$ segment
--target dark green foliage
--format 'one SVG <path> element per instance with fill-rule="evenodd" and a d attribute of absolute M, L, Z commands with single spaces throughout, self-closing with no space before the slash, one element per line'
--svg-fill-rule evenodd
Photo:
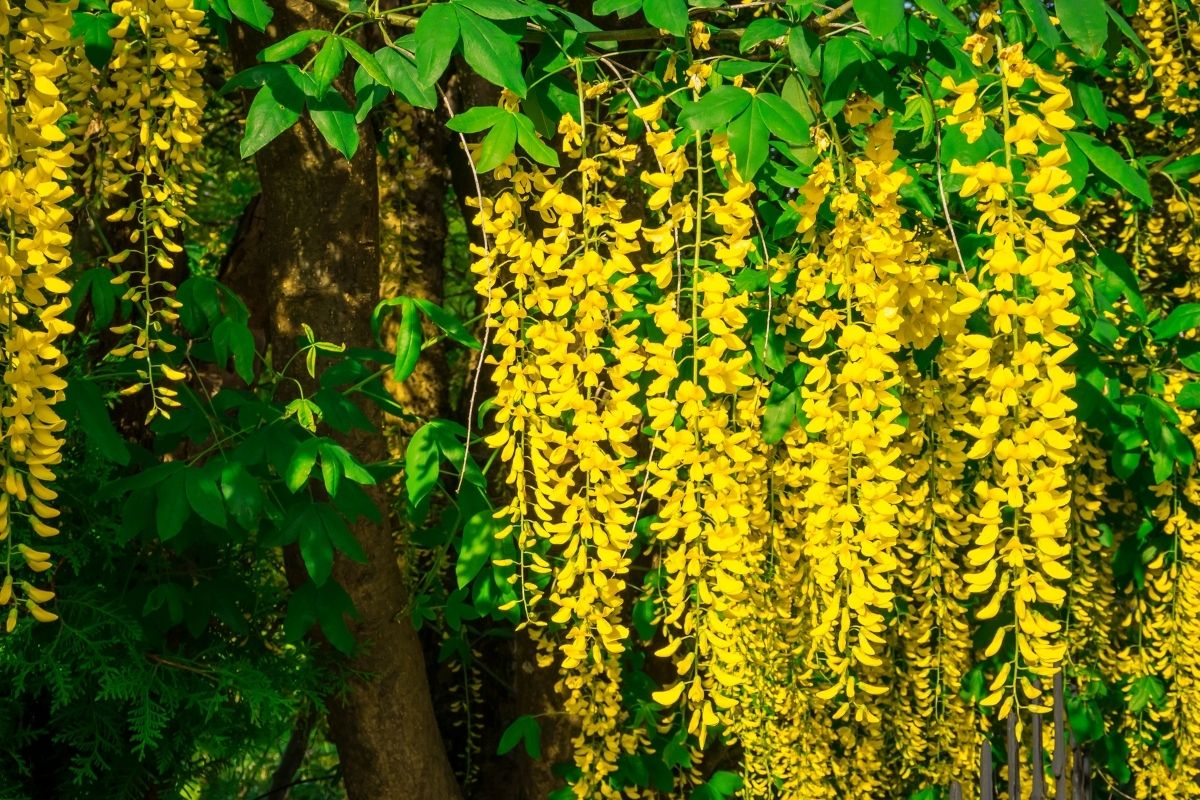
<path fill-rule="evenodd" d="M 308 704 L 316 704 L 329 676 L 320 674 L 306 648 L 283 643 L 281 620 L 285 588 L 276 560 L 236 542 L 203 541 L 177 550 L 129 536 L 101 491 L 120 466 L 85 439 L 75 439 L 61 491 L 72 500 L 65 528 L 76 533 L 57 547 L 60 564 L 53 577 L 61 623 L 51 626 L 23 625 L 0 643 L 0 737 L 7 743 L 0 755 L 0 798 L 83 800 L 182 796 L 185 787 L 219 779 L 249 753 L 258 753 L 268 768 L 298 713 Z"/>

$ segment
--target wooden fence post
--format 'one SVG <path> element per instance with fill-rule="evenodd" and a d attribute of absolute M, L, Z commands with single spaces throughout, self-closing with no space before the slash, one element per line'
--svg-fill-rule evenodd
<path fill-rule="evenodd" d="M 1010 711 L 1007 722 L 1007 750 L 1008 770 L 1009 800 L 1020 800 L 1020 769 L 1019 746 L 1017 734 L 1017 722 L 1018 718 L 1016 708 Z"/>
<path fill-rule="evenodd" d="M 991 746 L 989 741 L 984 740 L 981 749 L 980 790 L 981 800 L 994 800 L 994 781 Z"/>

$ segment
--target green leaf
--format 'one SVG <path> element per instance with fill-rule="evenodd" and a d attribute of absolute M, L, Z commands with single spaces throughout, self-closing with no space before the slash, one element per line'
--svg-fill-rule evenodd
<path fill-rule="evenodd" d="M 374 53 L 374 58 L 384 73 L 387 80 L 385 84 L 409 103 L 415 106 L 427 109 L 436 108 L 437 96 L 434 87 L 421 83 L 415 62 L 407 55 L 391 48 L 384 48 Z"/>
<path fill-rule="evenodd" d="M 1053 49 L 1058 47 L 1061 43 L 1061 38 L 1057 29 L 1052 22 L 1046 8 L 1045 0 L 1020 0 L 1020 4 L 1033 24 L 1041 43 Z"/>
<path fill-rule="evenodd" d="M 970 34 L 970 30 L 950 9 L 942 0 L 914 0 L 914 4 L 919 8 L 937 19 L 946 27 L 948 31 L 958 37 L 964 37 Z"/>
<path fill-rule="evenodd" d="M 1116 151 L 1092 136 L 1068 130 L 1067 138 L 1081 149 L 1096 169 L 1113 181 L 1118 188 L 1128 191 L 1148 206 L 1153 206 L 1153 200 L 1147 180 Z"/>
<path fill-rule="evenodd" d="M 217 94 L 224 96 L 238 89 L 257 88 L 274 81 L 286 81 L 290 80 L 283 64 L 277 63 L 268 63 L 255 65 L 239 72 L 223 85 Z"/>
<path fill-rule="evenodd" d="M 1107 289 L 1110 294 L 1121 293 L 1126 297 L 1132 309 L 1139 319 L 1145 319 L 1147 310 L 1139 288 L 1137 277 L 1121 255 L 1115 251 L 1103 247 L 1098 250 L 1096 264 L 1097 270 L 1105 280 Z"/>
<path fill-rule="evenodd" d="M 263 492 L 257 480 L 240 463 L 227 463 L 222 467 L 220 482 L 227 509 L 240 526 L 248 530 L 254 527 L 263 506 L 264 498 Z"/>
<path fill-rule="evenodd" d="M 258 60 L 266 62 L 276 62 L 285 61 L 300 53 L 310 45 L 329 37 L 329 32 L 322 30 L 303 30 L 292 34 L 284 39 L 265 48 L 258 53 Z"/>
<path fill-rule="evenodd" d="M 319 444 L 319 439 L 308 439 L 295 449 L 288 465 L 286 473 L 283 477 L 286 487 L 294 494 L 306 485 L 317 459 Z"/>
<path fill-rule="evenodd" d="M 1160 341 L 1177 335 L 1185 331 L 1200 327 L 1200 303 L 1181 304 L 1173 309 L 1167 317 L 1153 326 L 1152 331 L 1154 339 Z"/>
<path fill-rule="evenodd" d="M 482 77 L 494 84 L 508 89 L 520 97 L 526 97 L 527 87 L 522 71 L 522 56 L 516 40 L 495 24 L 464 7 L 455 6 L 462 39 L 463 56 L 469 65 Z"/>
<path fill-rule="evenodd" d="M 487 508 L 472 515 L 464 524 L 461 544 L 455 566 L 457 584 L 459 588 L 466 586 L 483 568 L 490 560 L 495 544 L 494 535 L 504 527 L 503 521 L 495 519 L 492 508 Z"/>
<path fill-rule="evenodd" d="M 108 32 L 119 23 L 121 19 L 118 15 L 106 12 L 97 14 L 76 11 L 73 15 L 72 35 L 83 42 L 85 56 L 90 64 L 100 70 L 105 70 L 113 51 L 114 43 Z"/>
<path fill-rule="evenodd" d="M 186 496 L 191 507 L 199 517 L 216 526 L 223 528 L 227 523 L 223 498 L 217 484 L 216 475 L 207 469 L 191 469 L 186 472 Z"/>
<path fill-rule="evenodd" d="M 439 475 L 440 453 L 437 443 L 438 427 L 436 421 L 428 423 L 417 430 L 410 439 L 405 454 L 405 486 L 408 499 L 414 510 L 414 521 L 423 517 L 428 498 L 437 483 Z"/>
<path fill-rule="evenodd" d="M 313 401 L 306 398 L 297 398 L 286 404 L 284 418 L 294 417 L 302 427 L 311 432 L 315 432 L 317 423 L 322 411 Z"/>
<path fill-rule="evenodd" d="M 490 171 L 500 165 L 512 154 L 515 147 L 517 136 L 517 127 L 516 120 L 512 115 L 508 115 L 497 123 L 484 138 L 476 157 L 475 166 L 478 173 L 482 174 Z"/>
<path fill-rule="evenodd" d="M 265 32 L 267 26 L 273 17 L 273 11 L 264 0 L 228 0 L 229 8 L 236 17 L 261 32 Z"/>
<path fill-rule="evenodd" d="M 355 116 L 343 96 L 335 89 L 330 89 L 317 101 L 309 101 L 308 106 L 310 115 L 316 127 L 328 144 L 349 160 L 353 158 L 359 146 L 360 140 Z"/>
<path fill-rule="evenodd" d="M 281 79 L 268 80 L 258 92 L 251 104 L 246 116 L 246 129 L 240 144 L 241 158 L 248 158 L 296 123 L 300 118 L 304 102 L 304 93 L 282 73 L 277 73 Z"/>
<path fill-rule="evenodd" d="M 453 0 L 459 4 L 465 6 L 483 17 L 496 20 L 528 19 L 533 13 L 534 9 L 517 0 Z"/>
<path fill-rule="evenodd" d="M 1100 739 L 1104 734 L 1104 726 L 1103 717 L 1097 704 L 1094 702 L 1070 693 L 1066 699 L 1068 721 L 1071 732 L 1076 740 L 1082 743 L 1088 743 Z"/>
<path fill-rule="evenodd" d="M 442 75 L 448 65 L 459 39 L 460 32 L 458 19 L 454 9 L 449 3 L 434 3 L 423 12 L 415 28 L 415 52 L 418 70 L 419 82 L 426 86 L 433 86 Z"/>
<path fill-rule="evenodd" d="M 1120 11 L 1111 6 L 1107 6 L 1106 9 L 1109 15 L 1110 20 L 1115 24 L 1118 29 L 1134 46 L 1145 54 L 1150 54 L 1144 42 L 1141 40 Z"/>
<path fill-rule="evenodd" d="M 820 60 L 816 52 L 818 45 L 818 41 L 814 33 L 806 28 L 796 27 L 791 30 L 788 41 L 788 52 L 793 64 L 804 74 L 814 77 L 820 73 Z"/>
<path fill-rule="evenodd" d="M 452 340 L 471 349 L 480 349 L 481 344 L 454 315 L 432 302 L 421 298 L 415 298 L 414 301 L 423 313 Z"/>
<path fill-rule="evenodd" d="M 248 384 L 254 380 L 253 370 L 255 353 L 253 335 L 245 323 L 228 315 L 216 325 L 212 332 L 213 345 L 216 364 L 224 370 L 232 352 L 236 373 Z"/>
<path fill-rule="evenodd" d="M 327 444 L 323 443 L 319 446 L 320 456 L 320 464 L 323 484 L 328 495 L 332 498 L 338 497 L 341 484 L 342 474 L 341 466 L 337 459 L 326 453 Z"/>
<path fill-rule="evenodd" d="M 496 106 L 475 106 L 459 114 L 454 115 L 446 124 L 449 129 L 462 133 L 477 133 L 493 127 L 507 116 L 511 116 L 512 112 Z"/>
<path fill-rule="evenodd" d="M 515 114 L 515 119 L 517 127 L 517 139 L 522 149 L 532 158 L 542 164 L 555 167 L 559 166 L 559 161 L 557 153 L 542 141 L 537 132 L 532 121 L 523 114 Z"/>
<path fill-rule="evenodd" d="M 804 144 L 809 142 L 809 125 L 797 110 L 777 95 L 762 92 L 756 95 L 753 101 L 771 133 L 781 140 L 793 144 Z"/>
<path fill-rule="evenodd" d="M 829 88 L 840 79 L 846 80 L 845 76 L 852 71 L 857 73 L 859 66 L 862 62 L 863 54 L 849 37 L 839 36 L 827 42 L 824 47 L 821 69 L 822 80 Z"/>
<path fill-rule="evenodd" d="M 593 10 L 594 16 L 601 17 L 616 13 L 619 19 L 624 19 L 642 10 L 642 0 L 595 0 Z"/>
<path fill-rule="evenodd" d="M 647 22 L 653 26 L 677 36 L 685 36 L 688 29 L 688 14 L 686 0 L 643 0 L 643 12 Z"/>
<path fill-rule="evenodd" d="M 768 158 L 770 132 L 762 113 L 760 104 L 751 102 L 747 109 L 730 123 L 728 129 L 729 144 L 736 161 L 736 167 L 743 180 L 751 180 Z"/>
<path fill-rule="evenodd" d="M 346 615 L 356 620 L 361 618 L 345 590 L 335 581 L 330 581 L 317 589 L 313 607 L 322 632 L 328 642 L 345 655 L 352 655 L 355 648 L 355 640 L 345 621 Z"/>
<path fill-rule="evenodd" d="M 419 317 L 412 298 L 400 298 L 401 320 L 395 344 L 395 357 L 393 375 L 396 381 L 404 381 L 412 374 L 420 357 L 422 342 L 422 334 Z"/>
<path fill-rule="evenodd" d="M 314 60 L 311 73 L 316 85 L 316 94 L 321 97 L 328 91 L 331 85 L 341 72 L 345 61 L 346 51 L 340 37 L 333 36 L 326 39 L 321 49 Z"/>
<path fill-rule="evenodd" d="M 158 537 L 163 541 L 167 541 L 180 533 L 189 514 L 189 506 L 186 495 L 185 472 L 175 472 L 159 485 L 156 492 L 156 529 Z"/>
<path fill-rule="evenodd" d="M 1055 12 L 1059 19 L 1063 30 L 1085 55 L 1092 58 L 1099 56 L 1108 37 L 1109 18 L 1105 0 L 1071 0 L 1067 2 L 1059 2 L 1055 4 Z"/>
<path fill-rule="evenodd" d="M 332 443 L 324 443 L 321 448 L 322 459 L 333 458 L 340 466 L 345 477 L 361 485 L 375 485 L 376 481 L 374 476 L 363 466 L 342 446 Z"/>
<path fill-rule="evenodd" d="M 730 86 L 721 86 L 706 93 L 698 101 L 685 105 L 679 115 L 679 125 L 699 131 L 716 129 L 728 124 L 730 120 L 747 108 L 751 101 L 751 94 L 740 87 Z"/>
<path fill-rule="evenodd" d="M 1106 102 L 1102 92 L 1091 80 L 1079 80 L 1074 83 L 1075 95 L 1089 120 L 1102 130 L 1107 130 L 1111 123 L 1106 106 Z"/>
<path fill-rule="evenodd" d="M 126 466 L 130 460 L 130 452 L 125 440 L 113 425 L 105 399 L 94 382 L 81 376 L 69 380 L 66 396 L 67 402 L 77 413 L 83 430 L 89 442 L 103 453 L 106 458 L 115 463 Z"/>
<path fill-rule="evenodd" d="M 335 549 L 357 563 L 368 563 L 368 558 L 357 539 L 350 530 L 341 514 L 333 507 L 327 504 L 319 504 L 316 510 L 328 539 Z"/>
<path fill-rule="evenodd" d="M 298 545 L 307 573 L 318 587 L 326 583 L 331 575 L 334 556 L 334 550 L 323 521 L 314 507 L 305 513 L 302 526 L 299 532 Z"/>
<path fill-rule="evenodd" d="M 743 783 L 740 776 L 732 772 L 721 770 L 713 773 L 710 777 L 707 783 L 716 793 L 722 797 L 731 797 L 741 788 Z"/>
<path fill-rule="evenodd" d="M 1157 708 L 1161 707 L 1166 697 L 1166 691 L 1163 682 L 1155 676 L 1147 675 L 1135 679 L 1130 686 L 1129 697 L 1129 709 L 1134 713 L 1140 713 L 1148 707 Z"/>
<path fill-rule="evenodd" d="M 765 405 L 762 426 L 763 441 L 767 444 L 776 444 L 781 441 L 791 427 L 797 415 L 798 404 L 797 392 L 788 392 L 779 402 L 769 402 Z"/>
<path fill-rule="evenodd" d="M 1150 456 L 1153 478 L 1155 483 L 1161 483 L 1167 480 L 1174 473 L 1174 461 L 1170 454 L 1158 449 L 1151 449 Z"/>
<path fill-rule="evenodd" d="M 1176 404 L 1179 408 L 1190 410 L 1200 409 L 1200 382 L 1191 382 L 1184 386 L 1177 395 L 1175 400 Z"/>
<path fill-rule="evenodd" d="M 745 53 L 764 41 L 780 38 L 788 34 L 789 28 L 780 20 L 768 17 L 753 20 L 746 28 L 739 42 L 739 52 Z"/>
<path fill-rule="evenodd" d="M 347 37 L 339 37 L 339 40 L 355 62 L 376 82 L 387 85 L 389 78 L 387 74 L 374 56 L 355 40 Z"/>
<path fill-rule="evenodd" d="M 902 24 L 905 12 L 904 5 L 904 0 L 854 0 L 853 5 L 854 10 L 859 19 L 873 36 L 882 39 Z"/>
<path fill-rule="evenodd" d="M 518 744 L 523 742 L 526 753 L 530 758 L 541 759 L 541 730 L 536 718 L 530 715 L 522 715 L 512 722 L 501 735 L 497 750 L 498 755 L 503 755 L 513 750 Z"/>
<path fill-rule="evenodd" d="M 1172 176 L 1177 180 L 1185 180 L 1190 178 L 1200 172 L 1200 153 L 1173 161 L 1162 167 L 1161 171 L 1165 174 Z"/>
<path fill-rule="evenodd" d="M 388 86 L 379 84 L 370 78 L 364 70 L 360 67 L 355 73 L 353 86 L 355 97 L 354 103 L 356 124 L 361 124 L 367 120 L 373 110 L 381 103 L 392 96 L 392 92 Z"/>

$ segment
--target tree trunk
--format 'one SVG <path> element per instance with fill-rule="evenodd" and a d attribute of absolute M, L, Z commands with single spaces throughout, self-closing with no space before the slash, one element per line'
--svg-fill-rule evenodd
<path fill-rule="evenodd" d="M 383 155 L 378 158 L 381 212 L 382 297 L 408 296 L 443 304 L 447 223 L 444 208 L 447 192 L 447 165 L 444 120 L 437 113 L 395 102 L 382 117 L 389 133 Z M 447 415 L 449 376 L 446 348 L 442 342 L 426 347 L 412 374 L 403 382 L 388 381 L 389 391 L 406 411 L 425 420 Z M 397 326 L 394 320 L 385 327 L 385 341 L 394 340 Z M 414 423 L 401 423 L 398 431 L 407 437 L 418 426 Z M 427 337 L 440 335 L 440 331 L 426 322 L 423 329 Z"/>
<path fill-rule="evenodd" d="M 374 136 L 367 125 L 360 128 L 363 140 L 355 158 L 349 163 L 325 144 L 307 117 L 260 152 L 256 158 L 262 189 L 251 228 L 231 262 L 228 283 L 243 295 L 279 369 L 295 351 L 301 322 L 311 325 L 321 339 L 353 346 L 372 346 L 370 319 L 380 288 L 379 213 Z M 338 557 L 332 575 L 345 588 L 362 617 L 351 626 L 360 647 L 351 660 L 347 691 L 329 699 L 330 733 L 339 753 L 346 791 L 351 800 L 455 800 L 460 794 L 438 732 L 419 641 L 406 616 L 407 589 L 398 567 L 390 525 L 361 521 L 352 528 L 369 560 L 364 566 Z M 269 40 L 278 40 L 300 29 L 331 28 L 337 20 L 305 0 L 277 3 Z M 359 431 L 342 437 L 340 442 L 362 462 L 375 462 L 387 456 L 383 436 Z M 239 25 L 234 49 L 241 68 L 249 65 L 264 42 Z M 388 499 L 378 490 L 372 498 L 385 510 Z M 363 408 L 370 420 L 380 422 L 377 409 Z M 293 376 L 306 381 L 307 373 Z"/>

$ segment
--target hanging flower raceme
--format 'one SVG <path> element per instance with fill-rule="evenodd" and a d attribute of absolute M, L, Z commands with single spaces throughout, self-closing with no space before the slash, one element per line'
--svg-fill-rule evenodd
<path fill-rule="evenodd" d="M 110 9 L 120 19 L 109 33 L 115 44 L 110 61 L 97 77 L 91 99 L 79 121 L 89 148 L 84 179 L 110 224 L 124 241 L 113 242 L 109 262 L 120 270 L 113 283 L 128 286 L 123 299 L 132 302 L 135 310 L 127 322 L 113 331 L 132 340 L 113 349 L 112 356 L 135 359 L 137 379 L 126 392 L 151 391 L 151 415 L 169 416 L 169 409 L 180 404 L 169 383 L 185 376 L 164 357 L 176 348 L 161 335 L 178 319 L 174 284 L 165 278 L 184 249 L 178 240 L 194 198 L 204 99 L 202 72 L 206 56 L 198 39 L 208 33 L 202 26 L 204 14 L 188 0 L 116 0 Z"/>
<path fill-rule="evenodd" d="M 638 386 L 631 378 L 645 362 L 636 322 L 627 316 L 637 305 L 630 291 L 638 277 L 630 255 L 638 250 L 639 221 L 623 219 L 624 203 L 610 194 L 607 179 L 624 173 L 636 153 L 618 127 L 567 117 L 560 122 L 564 150 L 577 166 L 571 171 L 527 170 L 514 159 L 495 173 L 513 188 L 482 207 L 480 218 L 491 245 L 474 267 L 491 299 L 488 311 L 496 345 L 497 431 L 487 440 L 509 464 L 513 499 L 502 513 L 511 521 L 520 554 L 516 579 L 527 616 L 541 636 L 553 637 L 558 652 L 545 651 L 545 662 L 559 665 L 565 710 L 581 723 L 574 756 L 583 776 L 574 786 L 579 797 L 610 794 L 608 779 L 621 755 L 638 746 L 637 735 L 623 731 L 620 660 L 630 635 L 623 613 L 636 523 L 636 446 L 642 414 Z"/>
<path fill-rule="evenodd" d="M 853 125 L 867 125 L 865 156 L 848 161 L 841 157 L 818 164 L 800 195 L 798 233 L 813 244 L 797 262 L 796 288 L 786 322 L 802 329 L 800 361 L 807 369 L 801 390 L 806 440 L 795 449 L 808 487 L 804 495 L 805 513 L 796 537 L 814 589 L 809 604 L 811 665 L 822 685 L 818 698 L 839 700 L 835 720 L 851 712 L 860 721 L 878 720 L 878 710 L 870 698 L 884 693 L 889 617 L 895 597 L 892 577 L 899 564 L 897 515 L 900 479 L 898 437 L 905 431 L 900 419 L 898 350 L 913 330 L 905 315 L 910 297 L 919 298 L 928 275 L 919 262 L 920 252 L 903 226 L 897 194 L 909 177 L 895 166 L 891 118 L 871 119 L 878 107 L 867 100 L 848 104 L 845 118 Z M 827 199 L 834 220 L 831 230 L 821 231 L 816 218 Z"/>
<path fill-rule="evenodd" d="M 53 621 L 57 616 L 41 606 L 54 597 L 53 592 L 33 585 L 46 579 L 34 577 L 51 569 L 50 554 L 38 548 L 37 538 L 57 535 L 54 482 L 61 456 L 63 421 L 53 408 L 62 398 L 67 383 L 56 373 L 67 363 L 57 341 L 73 327 L 61 318 L 68 309 L 66 270 L 70 267 L 71 218 L 66 204 L 72 194 L 69 178 L 76 152 L 62 128 L 70 91 L 67 84 L 73 2 L 0 2 L 0 328 L 3 341 L 0 360 L 3 376 L 0 435 L 0 552 L 5 553 L 0 589 L 0 611 L 5 612 L 5 630 L 12 632 L 22 608 L 37 621 Z"/>
<path fill-rule="evenodd" d="M 997 34 L 1001 104 L 986 115 L 996 119 L 1003 132 L 1003 163 L 952 164 L 952 173 L 964 176 L 960 195 L 975 198 L 981 227 L 990 237 L 981 268 L 978 294 L 962 300 L 966 307 L 987 311 L 987 333 L 964 332 L 960 342 L 973 351 L 962 364 L 971 377 L 986 381 L 971 403 L 972 421 L 962 429 L 973 440 L 967 456 L 979 462 L 979 478 L 972 488 L 975 504 L 971 520 L 977 527 L 967 559 L 971 570 L 965 577 L 971 591 L 986 601 L 975 616 L 993 629 L 982 656 L 989 658 L 1004 650 L 1006 657 L 992 677 L 984 707 L 998 706 L 1001 718 L 1017 705 L 1044 712 L 1043 690 L 1061 666 L 1066 647 L 1058 614 L 1069 578 L 1070 467 L 1076 438 L 1073 401 L 1067 396 L 1075 378 L 1062 364 L 1075 350 L 1067 330 L 1078 320 L 1068 309 L 1074 293 L 1068 266 L 1075 256 L 1071 245 L 1078 216 L 1063 207 L 1074 195 L 1065 167 L 1070 157 L 1060 132 L 1074 124 L 1064 112 L 1073 102 L 1061 79 L 1026 60 L 1018 45 L 1004 47 Z M 1016 183 L 1016 161 L 1022 161 L 1024 185 Z"/>
<path fill-rule="evenodd" d="M 1150 537 L 1174 549 L 1143 556 L 1147 590 L 1126 587 L 1113 570 L 1124 539 L 1144 534 L 1108 528 L 1135 504 L 1106 461 L 1109 436 L 1089 408 L 1076 419 L 1076 368 L 1096 387 L 1079 316 L 1115 326 L 1124 309 L 1091 302 L 1095 263 L 1076 207 L 1118 168 L 1096 150 L 1100 139 L 1076 130 L 1075 95 L 1087 69 L 1007 41 L 1019 12 L 983 4 L 953 57 L 931 60 L 903 114 L 863 67 L 862 90 L 844 98 L 805 67 L 793 28 L 788 53 L 803 80 L 751 79 L 726 65 L 710 19 L 691 20 L 693 62 L 669 53 L 654 76 L 623 85 L 635 107 L 651 85 L 659 94 L 624 118 L 626 98 L 579 81 L 580 110 L 559 122 L 563 169 L 530 168 L 514 157 L 497 172 L 504 190 L 480 201 L 479 293 L 485 300 L 497 392 L 491 444 L 508 472 L 514 581 L 544 662 L 558 666 L 565 710 L 575 721 L 576 796 L 640 796 L 619 765 L 672 734 L 694 761 L 672 775 L 676 792 L 688 792 L 704 750 L 716 739 L 743 755 L 743 796 L 803 798 L 945 794 L 955 782 L 968 793 L 999 720 L 1023 732 L 1031 714 L 1047 714 L 1057 680 L 1080 699 L 1124 693 L 1128 705 L 1158 675 L 1169 699 L 1136 714 L 1104 710 L 1130 737 L 1138 784 L 1185 787 L 1195 774 L 1167 763 L 1195 749 L 1193 623 L 1181 608 L 1193 606 L 1194 479 L 1173 478 Z M 1186 291 L 1190 239 L 1166 242 L 1166 225 L 1111 244 L 1152 258 L 1174 292 Z M 753 182 L 739 170 L 748 127 L 767 150 Z M 1042 728 L 1043 752 L 1061 765 L 1068 742 Z M 660 661 L 640 659 L 626 642 L 635 632 Z M 1189 75 L 1163 68 L 1184 102 Z M 826 60 L 842 34 L 819 30 Z M 1167 211 L 1183 220 L 1192 200 L 1181 196 Z M 800 114 L 808 128 L 787 125 L 783 104 Z M 639 715 L 658 728 L 639 737 Z"/>
<path fill-rule="evenodd" d="M 694 238 L 684 259 L 691 324 L 681 328 L 679 345 L 690 355 L 670 394 L 657 404 L 663 409 L 652 424 L 657 434 L 652 445 L 663 454 L 651 465 L 650 496 L 660 504 L 652 528 L 664 551 L 667 644 L 658 654 L 672 656 L 679 681 L 655 696 L 666 706 L 682 701 L 689 710 L 687 726 L 702 744 L 737 704 L 731 688 L 737 685 L 741 658 L 733 641 L 739 620 L 750 615 L 746 600 L 745 576 L 754 573 L 758 558 L 750 533 L 752 490 L 763 470 L 755 467 L 760 386 L 746 373 L 750 356 L 740 332 L 745 327 L 747 294 L 735 292 L 728 271 L 745 267 L 754 248 L 749 238 L 755 213 L 749 202 L 755 187 L 739 177 L 724 140 L 714 136 L 707 151 L 698 143 L 693 165 L 696 174 L 692 196 L 695 219 Z M 706 239 L 703 219 L 709 219 L 719 233 Z M 724 185 L 721 192 L 707 190 L 715 177 Z M 642 179 L 655 188 L 656 177 L 648 174 Z"/>

